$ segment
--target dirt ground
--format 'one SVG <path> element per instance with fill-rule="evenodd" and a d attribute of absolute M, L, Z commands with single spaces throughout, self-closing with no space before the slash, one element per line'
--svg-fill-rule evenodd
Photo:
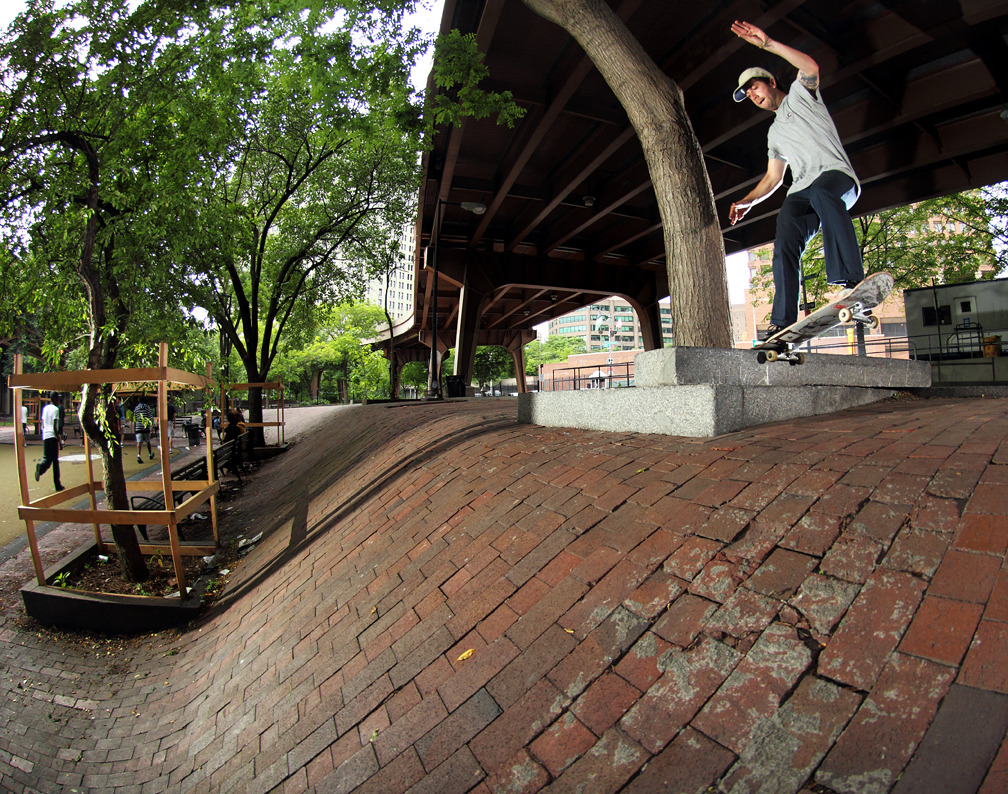
<path fill-rule="evenodd" d="M 23 612 L 19 589 L 33 574 L 33 565 L 29 549 L 16 547 L 23 545 L 25 525 L 17 516 L 17 507 L 20 502 L 12 427 L 0 427 L 0 549 L 0 613 Z M 51 565 L 92 537 L 93 530 L 90 525 L 64 524 L 49 529 L 40 540 L 39 545 L 44 567 Z M 295 444 L 299 438 L 343 408 L 339 406 L 313 406 L 304 408 L 287 409 L 285 413 L 285 438 L 288 443 Z M 86 481 L 86 469 L 82 446 L 69 439 L 60 456 L 62 482 L 66 487 Z M 144 446 L 144 464 L 137 464 L 134 443 L 125 448 L 124 460 L 127 477 L 160 477 L 159 454 L 154 440 L 154 461 L 148 461 Z M 51 471 L 46 473 L 38 484 L 33 478 L 34 462 L 42 457 L 42 442 L 35 440 L 29 442 L 25 463 L 29 470 L 29 488 L 32 498 L 50 493 L 53 487 Z M 185 448 L 184 438 L 176 437 L 172 461 L 173 467 L 190 455 L 206 454 L 202 445 L 190 451 Z M 241 491 L 222 509 L 221 521 L 225 520 L 228 512 L 240 502 Z M 267 442 L 276 442 L 275 431 L 267 428 Z M 101 476 L 101 462 L 99 458 L 94 462 L 96 478 Z"/>

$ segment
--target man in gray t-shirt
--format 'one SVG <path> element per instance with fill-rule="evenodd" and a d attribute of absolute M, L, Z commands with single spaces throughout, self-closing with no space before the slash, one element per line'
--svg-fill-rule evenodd
<path fill-rule="evenodd" d="M 798 69 L 798 77 L 788 93 L 779 89 L 771 73 L 757 66 L 743 71 L 733 96 L 737 103 L 748 97 L 758 107 L 776 113 L 768 134 L 768 164 L 766 174 L 744 198 L 730 206 L 730 224 L 738 222 L 752 206 L 768 197 L 781 185 L 786 168 L 791 168 L 793 182 L 779 212 L 773 260 L 774 297 L 767 337 L 797 321 L 801 256 L 812 237 L 822 228 L 827 283 L 852 287 L 865 277 L 858 242 L 848 211 L 860 193 L 860 186 L 834 124 L 819 94 L 819 65 L 808 55 L 769 38 L 764 31 L 748 23 L 735 21 L 731 31 L 753 45 L 776 54 Z"/>

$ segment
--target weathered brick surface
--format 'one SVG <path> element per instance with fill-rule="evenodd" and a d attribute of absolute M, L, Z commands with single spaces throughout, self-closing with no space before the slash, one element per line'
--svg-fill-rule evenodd
<path fill-rule="evenodd" d="M 919 579 L 904 573 L 878 572 L 865 586 L 845 616 L 819 660 L 819 669 L 824 675 L 863 690 L 868 690 L 872 687 L 891 653 L 899 642 L 920 602 L 925 586 Z"/>
<path fill-rule="evenodd" d="M 299 438 L 297 453 L 265 462 L 221 518 L 224 541 L 258 526 L 264 537 L 231 573 L 222 601 L 190 628 L 133 640 L 75 639 L 25 626 L 15 586 L 33 574 L 24 554 L 0 566 L 0 688 L 0 788 L 11 791 L 89 789 L 118 793 L 174 791 L 475 791 L 812 791 L 1002 791 L 1008 778 L 1008 567 L 1008 407 L 1003 400 L 896 401 L 706 440 L 552 429 L 514 424 L 512 402 L 478 401 L 342 409 L 339 433 L 315 431 Z M 47 554 L 79 545 L 80 528 L 57 528 L 41 540 Z M 290 516 L 307 512 L 307 527 L 291 538 Z"/>
<path fill-rule="evenodd" d="M 866 794 L 887 792 L 911 757 L 932 719 L 953 678 L 953 669 L 926 660 L 895 654 L 881 674 L 877 683 L 826 757 L 816 774 L 816 781 L 838 791 L 857 791 Z"/>
<path fill-rule="evenodd" d="M 752 738 L 720 784 L 723 789 L 730 793 L 760 790 L 796 793 L 831 746 L 860 704 L 860 699 L 855 693 L 840 688 L 829 682 L 809 677 L 804 679 L 791 697 L 769 718 L 758 723 Z"/>
<path fill-rule="evenodd" d="M 942 792 L 973 792 L 979 789 L 1003 741 L 1008 725 L 1008 696 L 965 686 L 952 685 L 913 758 L 892 790 L 901 794 L 928 794 Z"/>

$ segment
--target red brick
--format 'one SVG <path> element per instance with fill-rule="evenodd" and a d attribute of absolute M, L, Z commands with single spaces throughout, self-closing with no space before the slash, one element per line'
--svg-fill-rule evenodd
<path fill-rule="evenodd" d="M 834 485 L 821 496 L 811 508 L 811 512 L 822 512 L 842 518 L 856 514 L 872 493 L 871 489 L 863 487 L 842 485 L 838 483 Z"/>
<path fill-rule="evenodd" d="M 900 531 L 880 567 L 904 571 L 931 578 L 936 570 L 949 544 L 949 537 L 935 532 L 927 532 L 905 527 Z"/>
<path fill-rule="evenodd" d="M 893 472 L 872 491 L 872 498 L 877 501 L 889 503 L 895 505 L 913 505 L 925 490 L 929 483 L 929 477 Z"/>
<path fill-rule="evenodd" d="M 927 591 L 932 595 L 944 596 L 952 599 L 985 603 L 990 595 L 1002 564 L 1001 558 L 977 553 L 948 550 L 945 555 Z"/>
<path fill-rule="evenodd" d="M 745 510 L 726 506 L 718 509 L 701 525 L 694 530 L 697 535 L 729 543 L 738 537 L 748 526 L 754 515 L 753 511 Z"/>
<path fill-rule="evenodd" d="M 647 631 L 619 661 L 614 668 L 615 672 L 641 691 L 648 689 L 661 675 L 663 662 L 666 652 L 671 650 L 673 646 L 652 632 Z"/>
<path fill-rule="evenodd" d="M 863 535 L 885 545 L 889 544 L 896 535 L 901 526 L 908 520 L 908 508 L 901 504 L 891 504 L 873 500 L 864 505 L 851 520 L 848 526 L 848 531 Z"/>
<path fill-rule="evenodd" d="M 1008 742 L 1003 742 L 979 790 L 977 794 L 1004 794 L 1008 789 Z"/>
<path fill-rule="evenodd" d="M 1005 662 L 1008 657 L 1008 623 L 981 620 L 961 668 L 958 683 L 979 689 L 1008 694 L 1008 666 Z"/>
<path fill-rule="evenodd" d="M 953 499 L 947 499 L 925 494 L 912 509 L 910 515 L 910 525 L 919 530 L 952 534 L 955 530 L 960 518 L 960 507 L 959 502 Z"/>
<path fill-rule="evenodd" d="M 566 768 L 595 744 L 597 737 L 570 712 L 566 712 L 544 733 L 534 740 L 530 747 L 531 752 L 545 767 L 554 778 Z"/>
<path fill-rule="evenodd" d="M 757 521 L 779 525 L 785 528 L 791 528 L 801 518 L 816 501 L 816 497 L 812 495 L 799 495 L 785 491 L 758 514 Z"/>
<path fill-rule="evenodd" d="M 559 619 L 559 618 L 589 590 L 584 583 L 572 577 L 567 577 L 561 583 L 547 591 L 535 605 L 529 608 L 505 633 L 518 648 L 523 650 Z"/>
<path fill-rule="evenodd" d="M 820 657 L 819 670 L 824 675 L 864 691 L 872 687 L 890 655 L 899 642 L 920 602 L 925 584 L 917 578 L 905 573 L 878 571 L 868 582 L 852 605 Z"/>
<path fill-rule="evenodd" d="M 487 689 L 498 703 L 505 709 L 523 696 L 536 681 L 538 681 L 575 647 L 577 641 L 555 624 L 515 658 L 487 684 Z"/>
<path fill-rule="evenodd" d="M 516 592 L 507 598 L 507 605 L 520 616 L 526 613 L 550 591 L 550 587 L 544 582 L 536 578 L 532 578 Z"/>
<path fill-rule="evenodd" d="M 952 545 L 958 549 L 1004 555 L 1008 547 L 1008 515 L 991 515 L 967 513 L 960 522 Z"/>
<path fill-rule="evenodd" d="M 786 599 L 790 598 L 815 568 L 817 561 L 814 557 L 779 548 L 774 550 L 747 582 L 748 588 L 773 598 Z"/>
<path fill-rule="evenodd" d="M 864 583 L 875 569 L 886 548 L 870 538 L 854 533 L 848 533 L 840 536 L 822 560 L 820 567 L 822 573 L 856 583 Z"/>
<path fill-rule="evenodd" d="M 895 654 L 882 672 L 877 683 L 816 772 L 816 782 L 838 791 L 853 791 L 866 790 L 870 780 L 872 790 L 888 791 L 912 755 L 925 733 L 954 676 L 954 670 L 921 659 Z"/>
<path fill-rule="evenodd" d="M 704 568 L 693 580 L 689 587 L 689 591 L 693 594 L 722 604 L 734 593 L 741 581 L 741 576 L 744 572 L 739 572 L 739 565 L 729 561 L 718 555 L 706 564 Z"/>
<path fill-rule="evenodd" d="M 557 584 L 571 572 L 581 561 L 578 557 L 563 549 L 537 574 L 537 578 L 552 586 Z"/>
<path fill-rule="evenodd" d="M 647 622 L 620 606 L 602 623 L 581 640 L 577 647 L 561 660 L 548 673 L 549 679 L 570 698 L 576 697 L 634 642 L 646 628 Z"/>
<path fill-rule="evenodd" d="M 989 599 L 983 616 L 984 620 L 1004 621 L 1008 621 L 1008 570 L 1003 568 L 999 573 Z"/>
<path fill-rule="evenodd" d="M 624 600 L 623 605 L 636 614 L 649 619 L 653 619 L 684 591 L 680 581 L 664 570 L 658 570 L 653 573 L 632 593 Z"/>
<path fill-rule="evenodd" d="M 840 531 L 840 517 L 819 513 L 809 513 L 801 518 L 787 533 L 780 542 L 780 546 L 796 551 L 816 556 L 822 556 L 833 543 Z"/>
<path fill-rule="evenodd" d="M 719 783 L 724 791 L 798 791 L 833 743 L 861 702 L 855 693 L 824 680 L 806 675 L 799 684 L 795 692 L 771 718 L 761 723 L 753 740 L 744 749 L 737 763 Z"/>
<path fill-rule="evenodd" d="M 720 542 L 698 537 L 690 537 L 674 552 L 667 559 L 664 564 L 664 569 L 678 578 L 691 581 L 724 545 Z"/>
<path fill-rule="evenodd" d="M 540 679 L 534 686 L 469 743 L 470 748 L 484 769 L 491 775 L 496 773 L 499 766 L 514 754 L 520 751 L 551 724 L 562 711 L 568 702 L 559 691 L 548 680 Z"/>
<path fill-rule="evenodd" d="M 758 519 L 754 519 L 744 534 L 724 549 L 722 553 L 724 558 L 744 566 L 746 574 L 760 565 L 789 530 L 786 526 L 774 523 L 768 523 Z"/>
<path fill-rule="evenodd" d="M 618 563 L 604 578 L 587 592 L 583 598 L 564 614 L 561 623 L 566 628 L 573 628 L 579 636 L 584 636 L 595 628 L 625 600 L 650 573 L 650 569 L 626 557 Z"/>
<path fill-rule="evenodd" d="M 780 602 L 750 590 L 746 587 L 741 587 L 733 594 L 709 621 L 708 627 L 713 630 L 719 630 L 740 638 L 755 632 L 762 632 L 778 612 L 780 606 Z"/>
<path fill-rule="evenodd" d="M 707 792 L 712 782 L 717 780 L 735 759 L 732 753 L 691 728 L 687 727 L 659 754 L 651 759 L 644 770 L 623 789 L 624 794 L 652 794 L 656 792 Z"/>
<path fill-rule="evenodd" d="M 970 644 L 983 611 L 982 605 L 927 595 L 920 605 L 900 645 L 901 652 L 929 659 L 947 665 L 959 665 Z"/>
<path fill-rule="evenodd" d="M 586 559 L 571 570 L 570 574 L 586 584 L 592 585 L 606 575 L 619 561 L 621 557 L 620 553 L 614 549 L 607 547 L 601 547 L 591 553 Z"/>
<path fill-rule="evenodd" d="M 617 728 L 613 728 L 597 741 L 593 747 L 560 775 L 549 788 L 551 794 L 580 793 L 585 791 L 586 781 L 590 781 L 592 792 L 618 792 L 644 763 L 649 758 L 639 745 Z"/>
<path fill-rule="evenodd" d="M 717 692 L 691 723 L 696 728 L 737 753 L 748 743 L 759 721 L 770 717 L 778 708 L 781 700 L 812 662 L 812 654 L 797 635 L 794 628 L 771 623 Z"/>
<path fill-rule="evenodd" d="M 608 673 L 595 680 L 573 705 L 571 710 L 595 735 L 600 736 L 608 730 L 640 696 L 641 692 L 614 673 Z"/>
<path fill-rule="evenodd" d="M 474 794 L 481 794 L 493 792 L 509 792 L 509 794 L 533 794 L 546 786 L 549 781 L 549 773 L 522 748 L 498 768 L 494 774 L 480 784 L 483 788 L 467 789 Z M 437 794 L 444 794 L 443 790 Z"/>
<path fill-rule="evenodd" d="M 481 651 L 474 654 L 462 663 L 453 662 L 459 665 L 457 671 L 437 686 L 438 693 L 449 711 L 453 711 L 487 683 L 519 655 L 519 650 L 507 637 L 500 637 Z"/>
<path fill-rule="evenodd" d="M 485 689 L 481 689 L 468 700 L 418 738 L 415 742 L 414 747 L 426 769 L 431 771 L 452 755 L 464 744 L 490 724 L 502 712 L 498 706 Z M 379 759 L 383 755 L 379 751 Z"/>
<path fill-rule="evenodd" d="M 708 620 L 717 608 L 717 604 L 687 593 L 682 595 L 674 601 L 654 626 L 654 632 L 669 643 L 684 648 L 691 644 L 695 638 L 706 625 Z"/>
<path fill-rule="evenodd" d="M 627 734 L 653 753 L 658 752 L 690 721 L 710 696 L 725 680 L 739 661 L 740 656 L 737 651 L 718 641 L 705 637 L 695 646 L 686 650 L 674 651 L 666 656 L 663 662 L 666 671 L 638 701 L 623 718 L 620 724 Z"/>
<path fill-rule="evenodd" d="M 981 513 L 1002 515 L 1008 512 L 1008 497 L 1005 492 L 1004 486 L 1000 484 L 989 484 L 981 483 L 976 485 L 967 503 L 964 513 Z"/>

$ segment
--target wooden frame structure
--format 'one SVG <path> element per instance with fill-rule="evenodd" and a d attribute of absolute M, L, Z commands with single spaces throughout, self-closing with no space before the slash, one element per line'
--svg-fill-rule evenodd
<path fill-rule="evenodd" d="M 278 392 L 279 396 L 276 404 L 277 420 L 273 422 L 262 422 L 254 423 L 246 421 L 244 423 L 247 428 L 256 428 L 277 427 L 278 446 L 282 446 L 285 442 L 285 424 L 284 413 L 285 397 L 284 386 L 282 382 L 263 382 L 261 383 L 239 383 L 227 385 L 221 384 L 220 407 L 222 422 L 226 421 L 228 393 L 247 391 L 251 388 L 260 387 L 264 392 Z"/>
<path fill-rule="evenodd" d="M 89 482 L 31 501 L 29 497 L 24 435 L 20 422 L 15 421 L 15 440 L 21 503 L 18 509 L 19 516 L 24 520 L 38 585 L 45 586 L 46 582 L 35 532 L 35 523 L 39 521 L 67 522 L 93 525 L 97 550 L 104 553 L 112 543 L 101 536 L 100 524 L 167 525 L 170 550 L 179 587 L 179 598 L 184 601 L 188 594 L 182 557 L 212 555 L 219 547 L 216 497 L 220 488 L 214 472 L 211 443 L 206 445 L 208 479 L 204 481 L 172 481 L 169 451 L 165 444 L 159 445 L 162 473 L 161 483 L 126 481 L 127 492 L 160 491 L 164 498 L 164 510 L 128 510 L 98 509 L 97 492 L 105 490 L 101 479 L 96 481 L 89 440 L 83 436 Z M 157 420 L 161 438 L 165 438 L 168 388 L 171 384 L 191 388 L 213 389 L 218 383 L 212 378 L 209 362 L 205 377 L 167 367 L 167 343 L 160 343 L 158 367 L 106 370 L 91 370 L 24 374 L 22 356 L 17 354 L 9 384 L 14 391 L 14 416 L 19 416 L 24 390 L 53 391 L 76 391 L 86 384 L 157 384 L 158 400 Z M 209 501 L 215 545 L 180 543 L 177 524 Z M 87 494 L 91 507 L 82 509 L 62 506 L 67 502 Z M 146 555 L 162 552 L 167 546 L 148 542 L 140 545 L 141 552 Z M 174 502 L 174 492 L 191 491 L 195 486 L 199 489 L 177 507 Z M 207 439 L 211 434 L 212 413 L 209 407 L 206 412 Z"/>

